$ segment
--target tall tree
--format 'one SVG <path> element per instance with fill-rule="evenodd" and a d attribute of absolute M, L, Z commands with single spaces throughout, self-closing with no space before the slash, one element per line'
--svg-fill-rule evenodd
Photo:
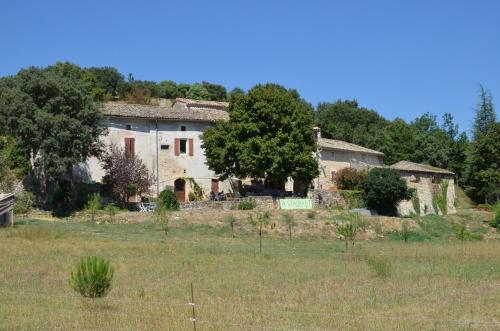
<path fill-rule="evenodd" d="M 415 128 L 408 124 L 403 120 L 398 118 L 391 122 L 384 128 L 376 132 L 373 145 L 377 147 L 374 147 L 385 154 L 384 162 L 387 164 L 392 164 L 402 160 L 412 160 L 416 149 L 416 137 Z"/>
<path fill-rule="evenodd" d="M 0 134 L 13 136 L 18 141 L 18 145 L 26 160 L 32 160 L 32 166 L 43 174 L 44 182 L 48 184 L 60 181 L 63 175 L 68 175 L 75 165 L 85 161 L 88 157 L 99 155 L 102 146 L 99 137 L 107 131 L 102 116 L 93 100 L 89 85 L 84 79 L 85 72 L 77 66 L 69 63 L 58 63 L 46 68 L 38 68 L 32 67 L 21 70 L 16 76 L 0 79 Z"/>
<path fill-rule="evenodd" d="M 208 100 L 217 101 L 226 101 L 227 99 L 227 91 L 225 87 L 224 86 L 203 81 L 202 86 L 207 90 L 208 94 Z"/>
<path fill-rule="evenodd" d="M 474 135 L 474 139 L 476 139 L 487 131 L 489 127 L 496 122 L 496 115 L 492 98 L 491 93 L 487 90 L 480 84 L 480 92 L 479 94 L 480 100 L 477 106 L 476 111 L 473 130 Z"/>
<path fill-rule="evenodd" d="M 91 87 L 93 90 L 96 99 L 100 101 L 105 101 L 110 100 L 114 98 L 118 98 L 121 94 L 125 86 L 125 82 L 124 77 L 116 68 L 112 67 L 92 67 L 85 70 L 90 74 L 86 76 L 86 79 L 91 82 Z"/>
<path fill-rule="evenodd" d="M 318 175 L 318 164 L 313 155 L 316 149 L 316 145 L 313 130 L 314 120 L 312 107 L 303 100 L 297 92 L 275 84 L 255 85 L 247 94 L 237 98 L 229 106 L 230 120 L 227 122 L 219 122 L 212 128 L 205 131 L 202 136 L 203 144 L 206 154 L 208 166 L 223 178 L 234 176 L 239 177 L 265 178 L 269 185 L 282 183 L 289 178 L 304 182 L 309 182 Z"/>
<path fill-rule="evenodd" d="M 186 98 L 198 100 L 205 100 L 209 99 L 210 94 L 209 93 L 205 87 L 201 84 L 197 83 L 193 84 L 192 84 L 186 94 Z"/>
<path fill-rule="evenodd" d="M 338 139 L 368 147 L 375 147 L 373 143 L 373 138 L 377 132 L 387 125 L 388 121 L 383 118 L 376 112 L 359 106 L 357 100 L 348 100 L 344 101 L 340 100 L 334 103 L 320 103 L 317 108 L 316 117 L 317 125 L 321 127 L 323 135 L 327 138 Z"/>
<path fill-rule="evenodd" d="M 466 191 L 475 201 L 495 203 L 500 201 L 500 126 L 500 122 L 490 124 L 487 131 L 479 135 L 473 142 L 470 149 L 470 153 L 468 159 L 466 185 Z"/>

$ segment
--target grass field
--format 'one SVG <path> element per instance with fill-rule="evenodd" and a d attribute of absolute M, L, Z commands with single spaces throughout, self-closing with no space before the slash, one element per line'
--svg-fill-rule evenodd
<path fill-rule="evenodd" d="M 221 215 L 187 212 L 174 217 L 167 238 L 161 227 L 147 219 L 127 224 L 95 224 L 78 219 L 21 221 L 14 229 L 0 229 L 0 330 L 30 329 L 91 330 L 192 330 L 190 298 L 190 283 L 193 287 L 198 330 L 500 330 L 500 241 L 478 224 L 470 226 L 472 230 L 486 234 L 486 240 L 460 242 L 454 238 L 449 226 L 454 219 L 425 218 L 417 222 L 413 242 L 405 243 L 390 235 L 370 240 L 361 240 L 346 252 L 343 243 L 330 235 L 321 235 L 328 227 L 327 216 L 304 217 L 295 230 L 297 235 L 291 245 L 279 224 L 273 229 L 268 229 L 263 239 L 263 254 L 258 254 L 258 239 L 251 227 L 241 224 L 237 226 L 237 238 L 232 238 L 228 226 L 221 222 Z M 107 298 L 94 300 L 83 299 L 68 286 L 68 279 L 72 268 L 81 256 L 96 254 L 109 258 L 116 270 L 113 287 Z M 458 217 L 473 222 L 478 219 L 475 214 L 465 213 Z"/>

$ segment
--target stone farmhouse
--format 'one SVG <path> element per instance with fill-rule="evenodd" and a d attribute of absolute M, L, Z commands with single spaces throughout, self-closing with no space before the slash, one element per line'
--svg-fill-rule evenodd
<path fill-rule="evenodd" d="M 228 103 L 224 102 L 206 101 L 177 98 L 173 104 L 147 105 L 129 104 L 121 102 L 109 102 L 104 104 L 102 111 L 107 120 L 109 134 L 102 139 L 106 145 L 113 144 L 124 149 L 127 153 L 135 154 L 143 160 L 153 178 L 152 194 L 156 195 L 167 187 L 172 188 L 181 202 L 188 200 L 189 193 L 194 191 L 194 185 L 199 185 L 207 197 L 210 192 L 232 192 L 238 181 L 220 181 L 218 176 L 208 168 L 200 137 L 202 132 L 219 120 L 227 121 L 230 117 L 226 111 Z M 418 197 L 401 203 L 398 210 L 403 215 L 454 212 L 454 174 L 446 170 L 404 161 L 388 166 L 399 171 L 410 187 L 417 189 Z M 320 128 L 315 128 L 318 145 L 317 157 L 320 169 L 320 176 L 311 183 L 315 190 L 336 191 L 336 175 L 342 168 L 351 167 L 364 169 L 383 167 L 384 153 L 344 141 L 322 138 Z M 99 161 L 92 157 L 85 166 L 91 180 L 97 182 L 102 182 L 104 172 Z M 285 186 L 286 190 L 302 193 L 305 187 L 289 181 Z M 447 207 L 442 207 L 444 199 Z"/>
<path fill-rule="evenodd" d="M 128 153 L 135 154 L 143 160 L 154 180 L 152 192 L 157 194 L 167 187 L 173 188 L 180 202 L 186 201 L 189 193 L 193 190 L 193 181 L 206 192 L 214 191 L 216 193 L 221 190 L 230 191 L 229 182 L 219 182 L 218 177 L 205 163 L 205 156 L 201 146 L 200 136 L 203 131 L 214 124 L 216 120 L 228 120 L 229 116 L 225 110 L 229 104 L 223 102 L 201 101 L 178 98 L 172 106 L 161 106 L 130 104 L 118 102 L 109 102 L 104 104 L 102 111 L 107 120 L 109 133 L 103 140 L 106 145 L 113 143 L 122 148 Z M 101 182 L 104 175 L 101 165 L 95 157 L 87 162 L 88 172 L 94 182 Z"/>
<path fill-rule="evenodd" d="M 349 167 L 360 168 L 366 168 L 383 165 L 384 154 L 381 152 L 343 141 L 323 138 L 321 136 L 321 132 L 319 128 L 315 128 L 319 148 L 318 153 L 318 159 L 320 167 L 320 176 L 315 182 L 315 188 L 326 190 L 331 190 L 336 188 L 336 176 L 339 170 Z"/>

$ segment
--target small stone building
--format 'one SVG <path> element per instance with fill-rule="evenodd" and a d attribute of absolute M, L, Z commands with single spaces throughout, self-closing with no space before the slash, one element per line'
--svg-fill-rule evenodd
<path fill-rule="evenodd" d="M 388 167 L 397 170 L 406 182 L 408 187 L 416 189 L 413 199 L 401 202 L 398 207 L 398 213 L 402 216 L 408 216 L 412 214 L 424 215 L 429 214 L 449 214 L 456 213 L 455 198 L 454 173 L 447 170 L 434 167 L 427 165 L 415 163 L 407 161 L 401 161 Z"/>
<path fill-rule="evenodd" d="M 318 151 L 318 158 L 320 169 L 320 176 L 315 180 L 314 185 L 316 189 L 331 190 L 336 189 L 336 174 L 342 169 L 351 167 L 354 168 L 369 168 L 375 166 L 379 166 L 383 164 L 384 154 L 381 152 L 343 141 L 323 138 L 319 136 L 318 141 L 319 150 Z"/>
<path fill-rule="evenodd" d="M 206 197 L 212 190 L 216 193 L 223 190 L 227 193 L 231 188 L 228 182 L 219 182 L 218 176 L 212 171 L 208 169 L 204 152 L 201 146 L 200 135 L 218 120 L 228 120 L 229 116 L 226 110 L 228 103 L 222 102 L 194 100 L 179 98 L 170 106 L 164 104 L 152 105 L 129 104 L 122 102 L 108 102 L 103 105 L 102 112 L 107 120 L 108 134 L 102 138 L 106 146 L 112 143 L 124 149 L 126 153 L 131 153 L 140 157 L 148 169 L 154 180 L 151 190 L 153 196 L 167 187 L 173 188 L 180 202 L 187 200 L 190 192 L 194 190 L 195 185 L 201 186 Z M 92 181 L 101 182 L 105 174 L 99 161 L 95 158 L 90 158 L 84 168 Z"/>

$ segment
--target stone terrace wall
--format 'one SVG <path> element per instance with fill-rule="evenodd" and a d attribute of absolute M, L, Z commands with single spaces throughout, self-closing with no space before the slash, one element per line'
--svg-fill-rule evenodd
<path fill-rule="evenodd" d="M 182 203 L 180 204 L 180 208 L 184 210 L 203 209 L 207 208 L 210 209 L 220 209 L 227 210 L 236 209 L 239 203 L 245 201 L 249 201 L 253 199 L 256 203 L 256 209 L 279 209 L 279 199 L 268 196 L 254 196 L 254 197 L 234 199 L 235 200 L 219 201 L 212 201 L 208 200 L 200 201 L 193 201 Z"/>

